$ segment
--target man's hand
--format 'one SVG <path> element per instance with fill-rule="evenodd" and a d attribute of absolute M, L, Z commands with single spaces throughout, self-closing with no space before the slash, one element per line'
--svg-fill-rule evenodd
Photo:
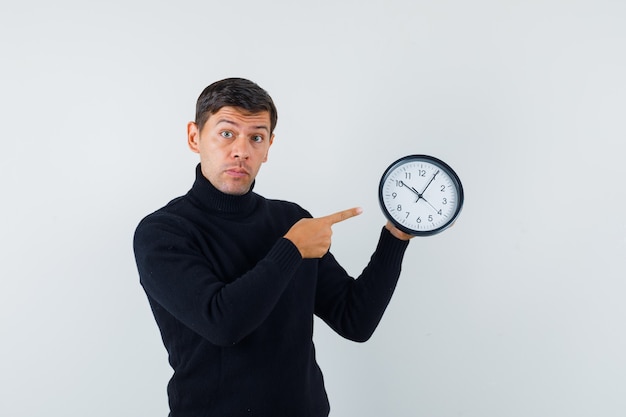
<path fill-rule="evenodd" d="M 300 220 L 291 227 L 284 237 L 292 242 L 300 252 L 303 258 L 320 258 L 326 254 L 330 248 L 332 232 L 332 226 L 337 223 L 358 215 L 362 213 L 362 208 L 352 208 L 323 217 L 317 218 L 305 218 Z"/>
<path fill-rule="evenodd" d="M 404 232 L 395 227 L 390 221 L 388 221 L 385 227 L 388 229 L 393 236 L 401 240 L 407 240 L 411 239 L 416 236 L 408 234 Z"/>

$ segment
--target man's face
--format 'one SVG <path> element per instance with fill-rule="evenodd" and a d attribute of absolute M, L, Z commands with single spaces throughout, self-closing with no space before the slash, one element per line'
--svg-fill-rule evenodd
<path fill-rule="evenodd" d="M 194 122 L 188 123 L 188 142 L 190 149 L 200 155 L 202 173 L 217 189 L 227 194 L 241 195 L 249 191 L 250 187 L 258 172 L 262 163 L 267 160 L 269 149 L 275 136 L 270 133 L 270 117 L 269 112 L 249 113 L 237 107 L 224 107 L 210 116 L 200 132 Z"/>

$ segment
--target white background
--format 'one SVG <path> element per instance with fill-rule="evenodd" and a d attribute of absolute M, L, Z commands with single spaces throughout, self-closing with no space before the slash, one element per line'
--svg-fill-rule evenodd
<path fill-rule="evenodd" d="M 378 179 L 389 163 L 406 154 L 427 153 L 447 161 L 461 177 L 467 197 L 458 224 L 441 235 L 411 241 L 398 289 L 373 339 L 362 345 L 342 340 L 317 321 L 315 337 L 320 365 L 324 370 L 333 416 L 516 417 L 626 416 L 626 236 L 623 143 L 626 135 L 626 3 L 620 0 L 512 0 L 508 1 L 322 0 L 311 2 L 212 1 L 142 2 L 134 0 L 95 2 L 33 0 L 0 5 L 0 185 L 2 190 L 0 284 L 0 415 L 8 417 L 55 416 L 167 416 L 168 360 L 136 273 L 131 242 L 137 221 L 191 187 L 197 156 L 186 149 L 185 125 L 193 118 L 195 101 L 203 87 L 223 77 L 243 76 L 269 90 L 279 109 L 277 136 L 254 189 L 265 196 L 296 201 L 317 216 L 360 205 L 365 214 L 336 226 L 332 252 L 356 276 L 366 264 L 384 221 L 377 202 Z"/>

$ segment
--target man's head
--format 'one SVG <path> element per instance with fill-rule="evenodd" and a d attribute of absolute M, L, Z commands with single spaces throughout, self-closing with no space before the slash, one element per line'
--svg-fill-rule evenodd
<path fill-rule="evenodd" d="M 188 144 L 191 150 L 200 155 L 202 174 L 219 190 L 228 194 L 240 195 L 248 192 L 263 162 L 267 160 L 269 150 L 274 138 L 273 132 L 277 119 L 277 111 L 270 96 L 256 84 L 244 79 L 232 78 L 213 83 L 202 92 L 197 102 L 196 121 L 188 123 Z"/>

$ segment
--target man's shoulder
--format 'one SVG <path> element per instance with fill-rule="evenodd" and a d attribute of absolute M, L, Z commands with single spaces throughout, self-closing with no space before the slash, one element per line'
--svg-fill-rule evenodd
<path fill-rule="evenodd" d="M 185 211 L 185 206 L 188 204 L 185 200 L 185 196 L 179 196 L 169 201 L 167 204 L 148 214 L 139 222 L 138 227 L 139 228 L 148 224 L 178 222 L 186 216 L 180 214 Z"/>

